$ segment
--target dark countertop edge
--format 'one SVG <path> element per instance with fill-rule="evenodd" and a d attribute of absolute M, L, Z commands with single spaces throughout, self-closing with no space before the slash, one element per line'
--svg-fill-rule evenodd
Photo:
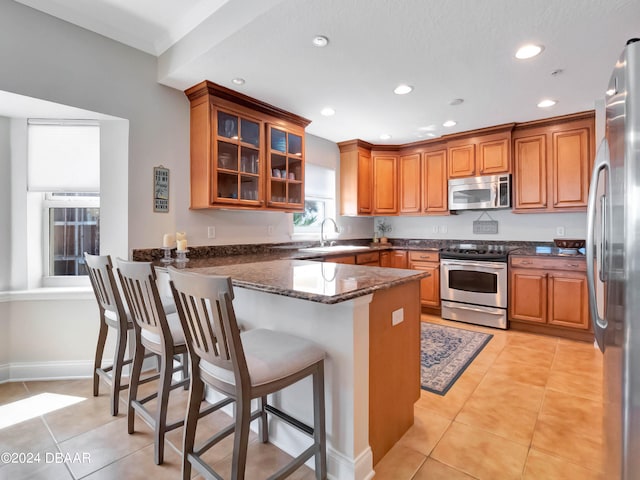
<path fill-rule="evenodd" d="M 302 300 L 331 305 L 340 303 L 371 294 L 375 293 L 376 291 L 388 289 L 414 281 L 418 281 L 431 275 L 426 272 L 416 271 L 416 274 L 389 281 L 376 285 L 333 296 L 328 296 L 279 288 L 237 280 L 232 278 L 232 285 L 236 287 L 278 295 L 290 298 L 294 298 Z M 361 268 L 376 268 L 372 267 L 362 266 Z M 355 267 L 361 267 L 356 265 Z"/>

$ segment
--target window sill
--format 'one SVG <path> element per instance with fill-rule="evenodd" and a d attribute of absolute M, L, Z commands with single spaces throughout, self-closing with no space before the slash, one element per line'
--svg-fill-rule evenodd
<path fill-rule="evenodd" d="M 88 287 L 55 287 L 31 289 L 27 290 L 5 291 L 0 291 L 0 302 L 36 301 L 51 301 L 60 300 L 64 301 L 71 300 L 95 300 L 95 296 L 92 289 L 89 285 Z"/>

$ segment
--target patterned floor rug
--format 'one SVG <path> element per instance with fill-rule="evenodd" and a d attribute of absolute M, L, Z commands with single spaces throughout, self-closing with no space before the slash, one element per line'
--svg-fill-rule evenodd
<path fill-rule="evenodd" d="M 422 389 L 444 396 L 451 387 L 494 335 L 436 324 L 421 322 L 421 377 Z"/>

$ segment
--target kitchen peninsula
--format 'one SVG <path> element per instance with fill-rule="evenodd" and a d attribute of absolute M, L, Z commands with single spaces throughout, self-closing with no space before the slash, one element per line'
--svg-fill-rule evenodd
<path fill-rule="evenodd" d="M 420 396 L 420 280 L 428 275 L 421 271 L 339 264 L 330 262 L 290 259 L 221 265 L 212 257 L 211 264 L 219 266 L 204 266 L 206 258 L 187 263 L 186 267 L 197 273 L 231 276 L 234 286 L 234 308 L 242 328 L 271 328 L 311 339 L 326 350 L 325 375 L 327 453 L 328 473 L 335 479 L 367 479 L 373 477 L 373 467 L 400 438 L 413 423 L 413 406 Z M 287 389 L 274 403 L 303 422 L 312 424 L 310 401 L 311 384 L 303 381 Z M 294 456 L 307 447 L 308 438 L 280 423 L 271 426 L 270 441 Z"/>

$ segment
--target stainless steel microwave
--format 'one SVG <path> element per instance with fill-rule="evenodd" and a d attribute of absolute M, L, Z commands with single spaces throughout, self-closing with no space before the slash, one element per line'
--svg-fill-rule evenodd
<path fill-rule="evenodd" d="M 511 174 L 503 174 L 501 175 L 450 179 L 448 183 L 448 200 L 449 210 L 491 209 L 508 208 L 511 206 Z"/>

